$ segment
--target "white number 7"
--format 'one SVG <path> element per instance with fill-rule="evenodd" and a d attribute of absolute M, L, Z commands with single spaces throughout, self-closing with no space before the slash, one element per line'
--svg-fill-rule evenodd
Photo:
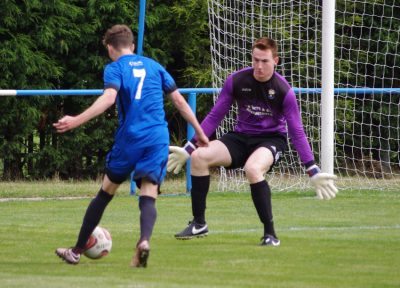
<path fill-rule="evenodd" d="M 136 90 L 135 99 L 141 99 L 141 96 L 143 85 L 144 80 L 146 76 L 146 70 L 144 69 L 133 69 L 133 76 L 140 79 L 138 86 Z"/>

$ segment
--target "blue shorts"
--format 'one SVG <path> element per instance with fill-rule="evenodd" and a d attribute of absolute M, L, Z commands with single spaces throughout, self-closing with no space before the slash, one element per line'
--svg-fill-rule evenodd
<path fill-rule="evenodd" d="M 166 168 L 168 159 L 169 149 L 168 144 L 159 144 L 147 147 L 136 148 L 132 145 L 122 147 L 116 143 L 108 154 L 106 160 L 106 174 L 113 183 L 120 184 L 126 180 L 134 170 L 133 179 L 136 181 L 141 182 L 142 178 L 145 178 L 155 184 L 160 185 L 166 176 Z"/>

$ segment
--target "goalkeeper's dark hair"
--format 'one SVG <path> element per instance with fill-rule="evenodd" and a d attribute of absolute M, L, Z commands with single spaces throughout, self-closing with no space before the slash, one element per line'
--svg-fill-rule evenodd
<path fill-rule="evenodd" d="M 257 48 L 264 51 L 267 50 L 271 50 L 273 57 L 277 57 L 278 55 L 278 46 L 275 40 L 266 37 L 262 37 L 262 38 L 257 39 L 254 43 L 252 47 L 252 51 L 256 48 Z"/>
<path fill-rule="evenodd" d="M 103 41 L 103 45 L 105 46 L 110 45 L 114 47 L 115 49 L 119 49 L 123 47 L 128 47 L 134 44 L 134 39 L 133 34 L 130 28 L 126 25 L 122 25 L 118 24 L 113 26 L 107 30 L 104 36 Z"/>

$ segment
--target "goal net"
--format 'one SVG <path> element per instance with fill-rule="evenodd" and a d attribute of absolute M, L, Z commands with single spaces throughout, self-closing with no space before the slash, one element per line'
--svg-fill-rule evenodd
<path fill-rule="evenodd" d="M 399 2 L 394 0 L 337 0 L 336 4 L 335 43 L 335 146 L 334 159 L 335 173 L 340 177 L 339 188 L 393 189 L 400 188 L 400 97 L 399 90 L 391 88 L 400 88 L 400 12 Z M 255 39 L 265 36 L 275 39 L 279 45 L 280 62 L 277 69 L 295 88 L 303 119 L 303 123 L 317 162 L 320 163 L 320 131 L 325 128 L 320 115 L 321 94 L 317 88 L 321 88 L 322 1 L 318 0 L 273 0 L 269 1 L 239 0 L 208 0 L 213 77 L 213 86 L 217 88 L 222 87 L 225 78 L 235 70 L 251 65 L 251 46 Z M 288 190 L 308 187 L 309 183 L 296 151 L 291 146 L 281 162 L 266 178 L 276 190 Z M 242 170 L 226 170 L 222 168 L 220 172 L 219 189 L 235 191 L 249 189 Z M 232 129 L 235 124 L 236 107 L 233 107 L 217 131 L 217 137 Z M 215 93 L 214 100 L 219 96 Z"/>

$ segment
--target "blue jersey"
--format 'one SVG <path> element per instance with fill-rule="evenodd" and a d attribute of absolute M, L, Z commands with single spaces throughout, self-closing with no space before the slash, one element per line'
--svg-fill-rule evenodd
<path fill-rule="evenodd" d="M 121 57 L 116 61 L 106 66 L 104 73 L 104 88 L 115 88 L 118 92 L 116 103 L 117 102 L 119 126 L 115 136 L 115 141 L 123 145 L 135 145 L 135 147 L 147 147 L 156 144 L 169 144 L 169 134 L 164 109 L 164 95 L 172 92 L 177 89 L 175 82 L 169 73 L 157 62 L 149 58 L 132 54 L 134 55 L 125 55 Z"/>

